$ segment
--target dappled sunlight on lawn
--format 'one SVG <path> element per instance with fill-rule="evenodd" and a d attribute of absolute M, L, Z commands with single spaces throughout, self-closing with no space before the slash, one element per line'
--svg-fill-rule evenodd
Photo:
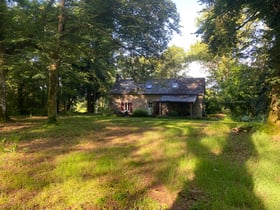
<path fill-rule="evenodd" d="M 33 208 L 66 209 L 70 208 L 95 209 L 109 209 L 113 207 L 117 209 L 186 209 L 195 208 L 200 209 L 263 208 L 263 201 L 267 203 L 266 194 L 275 200 L 273 206 L 279 203 L 277 199 L 277 186 L 272 187 L 270 193 L 267 186 L 277 182 L 276 175 L 269 174 L 276 179 L 271 183 L 261 172 L 269 170 L 274 166 L 270 161 L 274 154 L 266 154 L 272 147 L 261 143 L 263 136 L 252 135 L 252 133 L 232 134 L 230 129 L 237 124 L 197 120 L 142 118 L 132 118 L 88 117 L 63 117 L 58 125 L 50 126 L 38 121 L 32 123 L 31 127 L 22 128 L 23 133 L 17 133 L 0 131 L 6 136 L 19 135 L 19 143 L 14 152 L 0 153 L 1 187 L 2 191 L 0 195 L 0 208 Z M 274 169 L 276 174 L 280 169 Z"/>
<path fill-rule="evenodd" d="M 196 138 L 186 142 L 188 150 L 186 151 L 193 154 L 198 161 L 195 166 L 194 171 L 194 178 L 191 180 L 186 180 L 182 189 L 178 194 L 178 196 L 171 209 L 187 209 L 191 208 L 204 209 L 228 209 L 234 206 L 238 206 L 242 208 L 265 209 L 261 201 L 254 193 L 254 184 L 251 175 L 247 172 L 246 165 L 246 161 L 252 156 L 256 156 L 257 154 L 251 141 L 250 135 L 246 135 L 234 136 L 230 133 L 230 129 L 229 125 L 220 125 L 216 124 L 206 128 L 198 129 L 193 129 L 193 134 L 199 134 L 197 135 L 191 135 Z M 214 125 L 216 128 L 216 136 L 210 135 L 208 134 L 215 132 Z M 205 136 L 204 131 L 208 132 L 205 138 Z M 212 127 L 213 130 L 209 130 L 209 127 Z"/>

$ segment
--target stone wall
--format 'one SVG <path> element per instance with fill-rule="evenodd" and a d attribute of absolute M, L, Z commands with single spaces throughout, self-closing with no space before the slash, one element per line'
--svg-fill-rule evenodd
<path fill-rule="evenodd" d="M 161 99 L 161 95 L 144 95 L 134 94 L 136 95 L 130 94 L 132 95 L 113 95 L 112 97 L 111 104 L 110 106 L 112 111 L 121 111 L 121 103 L 132 103 L 133 109 L 133 111 L 139 109 L 147 111 L 149 113 L 151 113 L 151 110 L 149 108 L 149 102 L 157 102 Z M 196 102 L 192 103 L 185 103 L 186 111 L 185 113 L 188 113 L 190 117 L 201 118 L 203 115 L 203 96 L 198 96 Z M 160 103 L 159 109 L 157 113 L 157 114 L 162 115 L 167 115 L 169 112 L 168 107 L 177 107 L 181 108 L 177 111 L 181 112 L 183 106 L 182 103 L 176 106 L 176 103 L 169 104 L 167 103 Z"/>
<path fill-rule="evenodd" d="M 198 96 L 196 102 L 194 102 L 193 107 L 193 117 L 198 118 L 202 118 L 203 114 L 203 108 L 204 110 L 203 103 L 203 96 Z"/>

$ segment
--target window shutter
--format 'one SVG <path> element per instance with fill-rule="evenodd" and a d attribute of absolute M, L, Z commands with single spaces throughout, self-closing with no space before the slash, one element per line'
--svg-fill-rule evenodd
<path fill-rule="evenodd" d="M 121 102 L 121 111 L 124 111 L 124 104 L 125 103 Z"/>

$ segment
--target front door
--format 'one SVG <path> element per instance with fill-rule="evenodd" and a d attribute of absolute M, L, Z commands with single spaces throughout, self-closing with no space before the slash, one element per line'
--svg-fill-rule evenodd
<path fill-rule="evenodd" d="M 153 114 L 155 115 L 159 115 L 160 113 L 159 108 L 159 104 L 161 103 L 157 102 L 154 102 L 154 107 Z"/>

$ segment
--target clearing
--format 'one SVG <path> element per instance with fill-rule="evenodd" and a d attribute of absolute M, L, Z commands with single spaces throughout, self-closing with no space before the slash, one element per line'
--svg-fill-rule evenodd
<path fill-rule="evenodd" d="M 236 133 L 231 130 L 241 123 L 225 120 L 217 121 L 153 118 L 125 118 L 93 116 L 75 116 L 61 117 L 57 125 L 46 125 L 46 119 L 37 117 L 16 119 L 16 123 L 0 124 L 0 209 L 137 209 L 277 209 L 280 205 L 280 143 L 279 138 L 268 134 L 255 125 L 249 132 Z"/>

